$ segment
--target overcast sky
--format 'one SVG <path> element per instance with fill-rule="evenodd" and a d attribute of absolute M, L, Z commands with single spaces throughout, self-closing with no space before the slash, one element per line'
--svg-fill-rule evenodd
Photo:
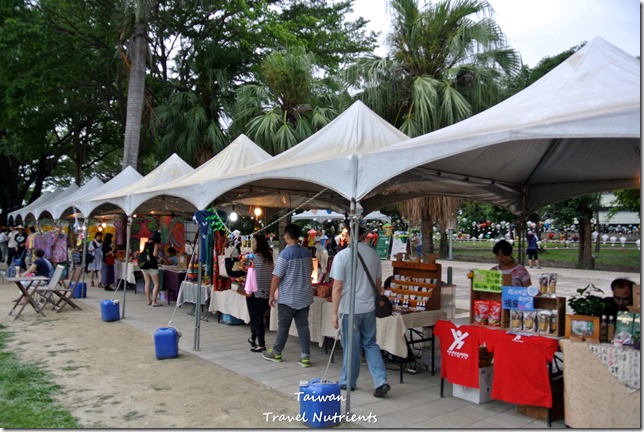
<path fill-rule="evenodd" d="M 584 41 L 588 42 L 599 36 L 626 52 L 634 56 L 640 56 L 640 0 L 488 0 L 495 12 L 493 17 L 507 37 L 509 45 L 521 53 L 524 64 L 533 67 L 544 57 L 556 55 Z M 389 12 L 386 7 L 388 0 L 354 0 L 354 13 L 370 21 L 369 29 L 382 32 L 380 42 L 384 42 L 384 35 L 388 32 L 389 20 Z M 383 48 L 375 51 L 380 56 L 387 54 Z M 419 1 L 424 5 L 424 0 Z"/>

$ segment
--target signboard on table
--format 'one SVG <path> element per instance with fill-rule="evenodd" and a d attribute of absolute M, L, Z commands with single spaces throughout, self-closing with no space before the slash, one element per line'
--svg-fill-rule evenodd
<path fill-rule="evenodd" d="M 391 236 L 385 235 L 384 232 L 379 232 L 378 238 L 376 246 L 376 250 L 378 254 L 381 259 L 386 259 L 388 255 L 389 251 L 389 247 L 391 243 Z"/>
<path fill-rule="evenodd" d="M 395 256 L 399 253 L 407 253 L 408 232 L 404 231 L 395 231 L 393 235 L 391 250 L 390 259 L 395 259 Z"/>
<path fill-rule="evenodd" d="M 474 291 L 478 291 L 498 293 L 502 293 L 502 272 L 497 270 L 484 270 L 474 269 L 472 272 L 472 288 Z"/>
<path fill-rule="evenodd" d="M 536 287 L 524 287 L 502 286 L 502 308 L 505 309 L 534 310 L 534 297 L 538 291 Z"/>

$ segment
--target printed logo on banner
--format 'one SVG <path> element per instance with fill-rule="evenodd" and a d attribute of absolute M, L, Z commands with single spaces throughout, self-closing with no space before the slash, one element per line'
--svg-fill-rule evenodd
<path fill-rule="evenodd" d="M 461 350 L 465 342 L 465 339 L 470 335 L 466 331 L 464 334 L 461 330 L 451 329 L 452 334 L 454 338 L 453 342 L 447 350 L 447 354 L 451 356 L 460 358 L 465 359 L 469 359 L 469 354 L 461 352 L 454 350 Z"/>
<path fill-rule="evenodd" d="M 512 341 L 514 342 L 518 342 L 522 343 L 525 342 L 521 339 L 521 335 L 516 335 Z"/>

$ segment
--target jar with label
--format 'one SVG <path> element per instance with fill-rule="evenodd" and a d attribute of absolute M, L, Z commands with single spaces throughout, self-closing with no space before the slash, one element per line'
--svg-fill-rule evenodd
<path fill-rule="evenodd" d="M 551 311 L 549 310 L 537 310 L 537 317 L 538 325 L 537 323 L 538 333 L 546 334 L 550 333 L 550 329 Z"/>
<path fill-rule="evenodd" d="M 559 332 L 558 331 L 558 314 L 556 310 L 551 311 L 550 320 L 550 332 L 551 334 Z"/>

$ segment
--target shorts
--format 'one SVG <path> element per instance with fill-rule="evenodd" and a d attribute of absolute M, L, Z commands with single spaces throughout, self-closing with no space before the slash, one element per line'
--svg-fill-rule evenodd
<path fill-rule="evenodd" d="M 141 269 L 142 274 L 143 273 L 146 273 L 150 275 L 150 276 L 154 276 L 159 274 L 159 270 L 157 269 Z"/>
<path fill-rule="evenodd" d="M 538 258 L 538 253 L 537 249 L 527 249 L 527 253 L 528 259 L 532 259 L 536 260 L 540 258 Z"/>

